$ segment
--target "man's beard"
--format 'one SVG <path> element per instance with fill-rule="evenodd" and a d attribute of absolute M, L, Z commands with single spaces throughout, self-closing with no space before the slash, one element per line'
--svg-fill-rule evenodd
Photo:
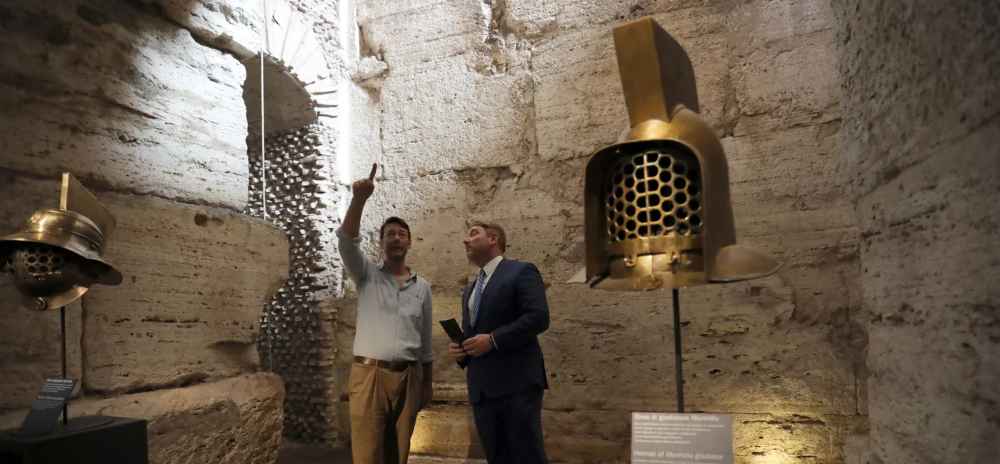
<path fill-rule="evenodd" d="M 384 255 L 387 261 L 404 261 L 406 257 L 408 250 L 403 250 L 400 252 L 392 252 L 386 251 Z"/>
<path fill-rule="evenodd" d="M 477 265 L 482 259 L 486 254 L 484 250 L 478 250 L 474 248 L 470 248 L 466 250 L 467 258 L 470 264 Z"/>

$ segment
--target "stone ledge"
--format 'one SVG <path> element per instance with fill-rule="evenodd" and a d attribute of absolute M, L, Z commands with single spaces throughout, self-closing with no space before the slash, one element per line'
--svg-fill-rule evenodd
<path fill-rule="evenodd" d="M 155 464 L 205 463 L 264 464 L 276 462 L 282 437 L 284 390 L 283 382 L 278 376 L 268 373 L 256 373 L 191 387 L 156 391 L 104 399 L 86 399 L 70 403 L 70 416 L 105 415 L 145 419 L 149 421 L 147 433 L 150 463 Z M 0 417 L 0 430 L 18 427 L 27 411 L 21 410 Z"/>

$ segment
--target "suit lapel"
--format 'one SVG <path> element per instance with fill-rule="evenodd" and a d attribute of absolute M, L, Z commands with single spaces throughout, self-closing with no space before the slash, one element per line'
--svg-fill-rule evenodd
<path fill-rule="evenodd" d="M 466 285 L 462 293 L 461 301 L 461 305 L 463 326 L 463 331 L 465 331 L 472 326 L 472 322 L 470 319 L 469 309 L 468 304 L 468 300 L 470 293 L 471 288 L 475 285 L 473 284 Z"/>

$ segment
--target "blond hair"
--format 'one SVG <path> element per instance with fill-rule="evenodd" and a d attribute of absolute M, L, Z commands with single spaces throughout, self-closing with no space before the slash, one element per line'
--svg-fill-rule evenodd
<path fill-rule="evenodd" d="M 493 236 L 497 241 L 498 247 L 501 253 L 504 253 L 506 249 L 506 235 L 503 227 L 498 224 L 481 221 L 472 221 L 469 227 L 481 227 L 486 232 L 488 236 Z"/>

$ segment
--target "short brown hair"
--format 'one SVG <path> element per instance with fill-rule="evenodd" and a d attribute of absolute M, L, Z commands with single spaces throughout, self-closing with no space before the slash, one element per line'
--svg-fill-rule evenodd
<path fill-rule="evenodd" d="M 380 239 L 384 238 L 384 234 L 386 227 L 390 224 L 396 224 L 406 230 L 408 236 L 412 235 L 411 234 L 409 225 L 402 219 L 398 217 L 392 216 L 386 219 L 383 223 L 380 228 Z"/>
<path fill-rule="evenodd" d="M 489 223 L 482 221 L 472 221 L 469 227 L 481 227 L 487 234 L 495 237 L 501 253 L 505 252 L 506 248 L 506 235 L 503 227 L 495 223 Z"/>

